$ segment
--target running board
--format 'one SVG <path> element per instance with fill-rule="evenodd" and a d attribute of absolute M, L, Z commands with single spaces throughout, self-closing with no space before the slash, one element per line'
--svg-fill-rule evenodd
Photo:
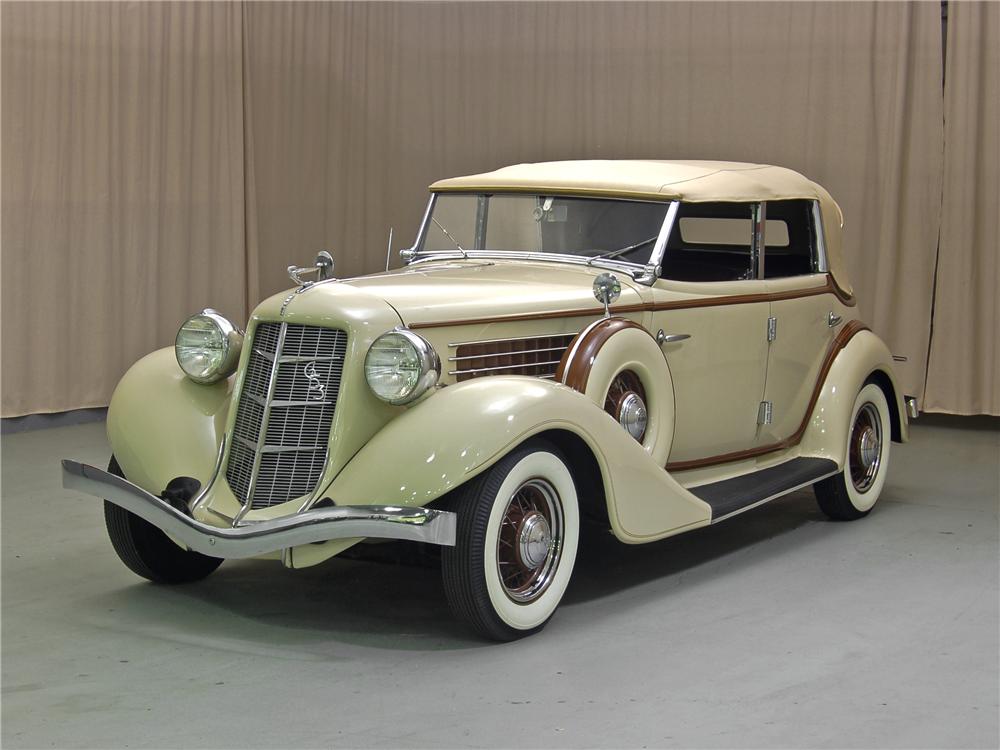
<path fill-rule="evenodd" d="M 809 485 L 839 472 L 837 465 L 833 460 L 814 458 L 796 458 L 780 465 L 738 477 L 688 489 L 691 493 L 710 505 L 712 512 L 712 524 Z"/>

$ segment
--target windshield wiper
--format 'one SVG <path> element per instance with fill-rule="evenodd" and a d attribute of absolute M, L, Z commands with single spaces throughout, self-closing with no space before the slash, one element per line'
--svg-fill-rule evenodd
<path fill-rule="evenodd" d="M 436 218 L 432 216 L 431 220 L 462 253 L 464 258 L 468 259 L 468 255 L 466 250 L 461 245 Z"/>
<path fill-rule="evenodd" d="M 588 265 L 591 265 L 595 260 L 616 258 L 621 255 L 625 254 L 657 240 L 659 235 L 655 235 L 651 237 L 634 244 L 596 255 L 591 257 L 588 261 Z"/>

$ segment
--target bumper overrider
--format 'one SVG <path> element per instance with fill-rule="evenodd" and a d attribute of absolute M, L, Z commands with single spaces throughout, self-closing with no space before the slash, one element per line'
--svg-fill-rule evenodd
<path fill-rule="evenodd" d="M 89 465 L 70 460 L 62 460 L 63 487 L 104 499 L 140 517 L 190 549 L 209 556 L 226 559 L 247 558 L 301 545 L 337 539 L 365 537 L 416 541 L 454 547 L 456 534 L 456 515 L 451 512 L 425 508 L 376 505 L 326 507 L 266 521 L 248 522 L 233 528 L 217 527 L 198 521 L 129 481 Z"/>

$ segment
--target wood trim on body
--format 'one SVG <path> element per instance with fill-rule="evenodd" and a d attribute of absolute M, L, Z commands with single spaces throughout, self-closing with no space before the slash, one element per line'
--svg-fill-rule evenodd
<path fill-rule="evenodd" d="M 609 309 L 612 315 L 620 315 L 630 313 L 685 309 L 788 300 L 833 293 L 846 306 L 855 306 L 856 300 L 838 287 L 830 274 L 826 274 L 826 283 L 820 286 L 778 292 L 720 296 L 679 300 L 656 303 L 640 303 L 628 305 L 613 306 Z M 506 315 L 465 319 L 413 323 L 408 326 L 411 330 L 466 325 L 481 325 L 497 323 L 555 319 L 603 315 L 603 308 L 595 307 L 551 311 L 535 313 L 518 313 Z"/>
<path fill-rule="evenodd" d="M 807 428 L 813 411 L 827 376 L 838 354 L 858 332 L 871 329 L 867 325 L 857 320 L 847 322 L 830 344 L 813 388 L 811 396 L 800 425 L 792 435 L 778 442 L 745 450 L 701 458 L 667 463 L 665 467 L 666 471 L 682 471 L 732 462 L 756 457 L 795 446 L 800 442 Z"/>
<path fill-rule="evenodd" d="M 598 352 L 613 335 L 622 330 L 633 327 L 649 335 L 646 329 L 633 321 L 623 318 L 611 317 L 600 321 L 579 334 L 580 339 L 572 341 L 564 354 L 556 371 L 555 380 L 581 393 L 585 393 L 590 373 Z"/>

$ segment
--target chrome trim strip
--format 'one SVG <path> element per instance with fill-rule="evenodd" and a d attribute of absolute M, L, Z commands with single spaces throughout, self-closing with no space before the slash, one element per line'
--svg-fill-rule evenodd
<path fill-rule="evenodd" d="M 553 361 L 516 364 L 482 368 L 476 368 L 461 370 L 454 370 L 447 373 L 450 375 L 469 374 L 514 369 L 522 369 L 532 367 L 538 367 L 554 365 L 558 365 L 561 360 Z"/>
<path fill-rule="evenodd" d="M 282 355 L 276 360 L 280 363 L 292 363 L 309 362 L 336 361 L 345 359 L 339 355 L 319 356 L 314 357 L 306 355 Z M 275 356 L 254 346 L 253 352 L 273 363 L 275 360 Z"/>
<path fill-rule="evenodd" d="M 266 444 L 259 447 L 261 454 L 306 451 L 311 451 L 324 450 L 328 447 L 324 444 L 316 445 L 268 445 Z"/>
<path fill-rule="evenodd" d="M 336 403 L 328 400 L 284 400 L 276 399 L 269 402 L 273 406 L 283 407 L 296 406 L 320 406 L 331 405 Z M 268 402 L 263 398 L 256 394 L 247 394 L 254 402 L 261 406 L 265 406 Z M 254 445 L 244 439 L 243 443 L 249 446 Z"/>
<path fill-rule="evenodd" d="M 457 250 L 444 250 L 442 251 L 425 251 L 414 258 L 409 265 L 438 260 L 442 258 L 453 259 L 476 259 L 474 258 L 509 260 L 531 260 L 547 262 L 558 262 L 617 271 L 630 274 L 634 281 L 647 274 L 647 266 L 623 261 L 589 258 L 585 256 L 568 255 L 564 254 L 514 251 L 484 251 L 470 250 L 463 253 Z"/>
<path fill-rule="evenodd" d="M 793 487 L 770 496 L 717 518 L 713 518 L 710 523 L 714 524 L 740 514 L 790 493 L 811 486 L 817 482 L 840 473 L 839 469 L 809 480 Z"/>
<path fill-rule="evenodd" d="M 558 333 L 526 336 L 520 336 L 504 338 L 479 340 L 456 342 L 447 344 L 449 348 L 456 348 L 461 346 L 479 344 L 503 343 L 512 341 L 533 340 L 547 338 L 568 337 L 573 338 L 578 334 L 571 332 Z"/>
<path fill-rule="evenodd" d="M 252 523 L 238 528 L 215 527 L 193 519 L 150 493 L 124 479 L 91 466 L 70 460 L 62 460 L 62 487 L 104 499 L 140 517 L 195 551 L 213 557 L 229 559 L 246 558 L 315 542 L 360 537 L 412 540 L 452 547 L 456 539 L 457 515 L 451 512 L 425 508 L 373 505 L 324 508 L 271 520 Z"/>
<path fill-rule="evenodd" d="M 542 348 L 508 352 L 501 352 L 489 354 L 485 354 L 458 356 L 448 357 L 448 361 L 462 361 L 476 359 L 481 359 L 512 356 L 545 352 L 560 351 L 564 351 L 568 345 L 562 346 Z"/>
<path fill-rule="evenodd" d="M 816 245 L 817 256 L 815 259 L 815 268 L 817 273 L 828 273 L 828 267 L 825 238 L 825 230 L 820 205 L 817 199 L 812 202 L 812 212 L 814 224 L 814 228 L 817 246 Z"/>

